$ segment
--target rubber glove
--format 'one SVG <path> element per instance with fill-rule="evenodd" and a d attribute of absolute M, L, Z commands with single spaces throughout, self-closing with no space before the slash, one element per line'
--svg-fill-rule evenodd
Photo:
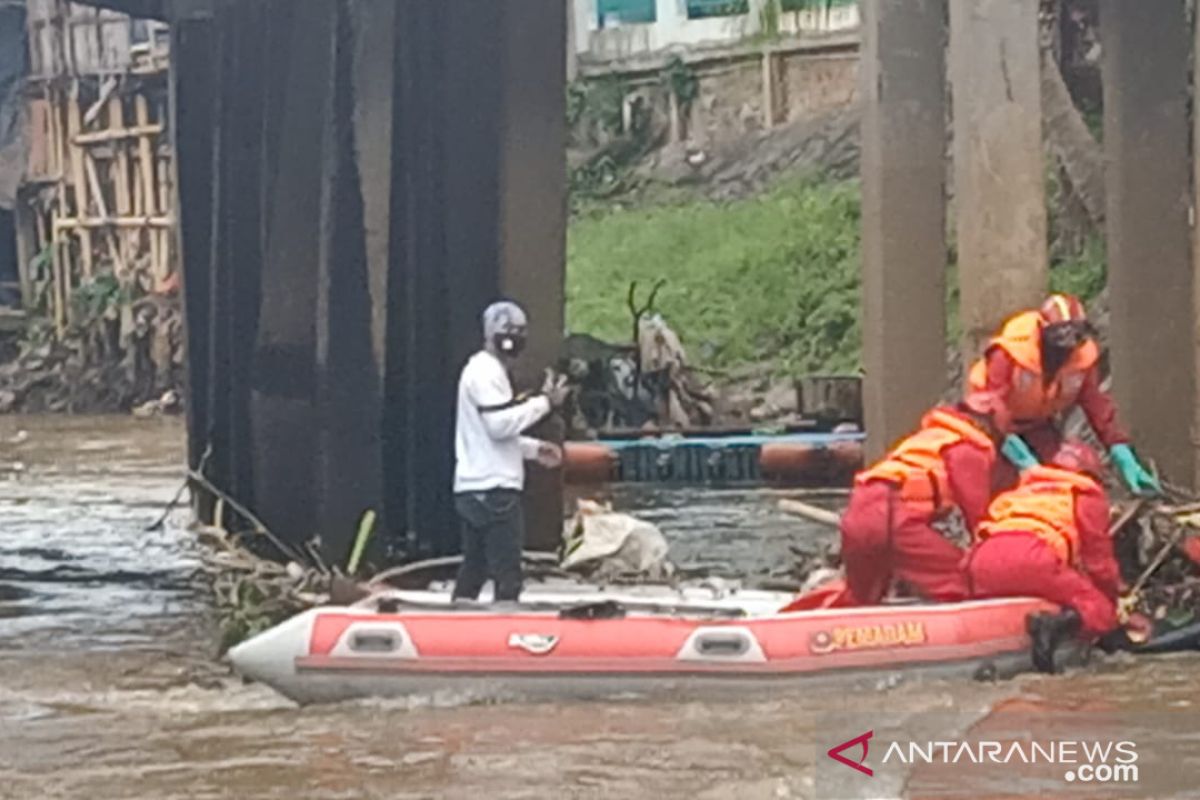
<path fill-rule="evenodd" d="M 1128 444 L 1117 444 L 1110 449 L 1110 455 L 1115 466 L 1126 484 L 1134 494 L 1141 496 L 1154 496 L 1162 494 L 1162 489 L 1156 477 L 1143 467 Z"/>
<path fill-rule="evenodd" d="M 1001 450 L 1002 454 L 1021 472 L 1038 465 L 1039 461 L 1023 439 L 1017 435 L 1010 434 L 1004 439 Z"/>

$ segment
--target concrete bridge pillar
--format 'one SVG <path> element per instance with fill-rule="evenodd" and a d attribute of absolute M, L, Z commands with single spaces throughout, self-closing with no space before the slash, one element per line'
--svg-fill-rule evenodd
<path fill-rule="evenodd" d="M 1116 398 L 1144 456 L 1154 459 L 1170 479 L 1180 484 L 1193 484 L 1197 472 L 1194 428 L 1189 436 L 1195 405 L 1196 330 L 1193 303 L 1193 263 L 1189 234 L 1190 196 L 1187 127 L 1189 36 L 1184 0 L 1163 0 L 1153 3 L 1131 3 L 1120 0 L 1101 0 L 1104 89 L 1104 139 L 1107 168 L 1107 225 L 1111 316 L 1110 357 Z"/>
<path fill-rule="evenodd" d="M 953 94 L 955 208 L 964 357 L 969 365 L 1004 319 L 1016 312 L 1040 304 L 1047 286 L 1047 226 L 1042 149 L 1042 122 L 1038 28 L 1038 0 L 954 0 L 950 4 L 950 78 Z"/>
<path fill-rule="evenodd" d="M 342 564 L 363 511 L 378 511 L 384 533 L 411 555 L 454 552 L 459 528 L 451 504 L 455 391 L 460 366 L 482 342 L 478 315 L 501 292 L 526 304 L 534 323 L 527 383 L 556 357 L 562 331 L 565 200 L 565 4 L 560 0 L 397 2 L 393 0 L 250 0 L 193 3 L 173 19 L 175 118 L 190 364 L 191 459 L 222 489 L 252 509 L 276 532 L 298 544 L 319 535 L 327 560 Z M 561 530 L 561 490 L 553 475 L 531 481 L 530 545 L 555 546 Z"/>
<path fill-rule="evenodd" d="M 873 458 L 917 423 L 923 411 L 939 398 L 945 382 L 945 145 L 944 0 L 865 0 L 861 73 L 863 102 L 862 145 L 862 188 L 863 332 L 865 373 L 864 399 L 869 455 Z"/>

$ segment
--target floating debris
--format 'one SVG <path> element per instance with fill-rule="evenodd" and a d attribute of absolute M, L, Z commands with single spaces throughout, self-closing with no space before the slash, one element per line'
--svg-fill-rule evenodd
<path fill-rule="evenodd" d="M 1189 501 L 1182 504 L 1164 500 L 1135 500 L 1119 506 L 1112 529 L 1116 554 L 1124 581 L 1131 588 L 1124 609 L 1130 613 L 1140 613 L 1152 621 L 1155 638 L 1178 631 L 1200 621 L 1200 504 L 1189 497 L 1184 497 Z M 1174 489 L 1176 497 L 1183 493 Z"/>

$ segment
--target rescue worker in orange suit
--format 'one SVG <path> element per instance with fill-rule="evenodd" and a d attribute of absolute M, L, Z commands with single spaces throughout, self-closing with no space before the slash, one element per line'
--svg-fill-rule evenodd
<path fill-rule="evenodd" d="M 1004 420 L 995 419 L 998 407 L 993 398 L 980 394 L 955 407 L 937 407 L 925 415 L 917 432 L 900 441 L 882 460 L 858 474 L 840 528 L 847 589 L 834 605 L 874 605 L 881 601 L 895 578 L 926 600 L 954 602 L 966 598 L 967 589 L 961 570 L 963 551 L 932 526 L 958 507 L 971 530 L 982 517 L 990 499 L 990 481 Z"/>
<path fill-rule="evenodd" d="M 1061 612 L 1033 615 L 1029 621 L 1035 665 L 1043 671 L 1054 672 L 1053 653 L 1059 644 L 1076 633 L 1088 639 L 1096 639 L 1118 628 L 1117 603 L 1122 584 L 1109 533 L 1109 500 L 1101 480 L 1102 465 L 1096 452 L 1078 441 L 1067 441 L 1046 465 L 1036 465 L 1023 471 L 1016 487 L 996 496 L 976 530 L 976 542 L 964 563 L 964 571 L 973 598 L 1017 596 L 1039 597 L 1063 607 Z"/>
<path fill-rule="evenodd" d="M 972 367 L 968 381 L 968 394 L 987 393 L 1001 397 L 1011 426 L 1002 449 L 1010 462 L 1022 468 L 1050 458 L 1063 441 L 1057 423 L 1059 417 L 1078 405 L 1109 454 L 1124 483 L 1136 494 L 1146 496 L 1162 493 L 1157 479 L 1141 464 L 1131 448 L 1129 434 L 1121 427 L 1112 398 L 1101 389 L 1099 369 L 1100 350 L 1081 301 L 1070 295 L 1054 294 L 1036 311 L 1027 311 L 1010 318 L 989 344 L 983 357 Z M 1016 483 L 1016 474 L 1003 461 L 997 471 L 994 489 L 1008 488 Z"/>

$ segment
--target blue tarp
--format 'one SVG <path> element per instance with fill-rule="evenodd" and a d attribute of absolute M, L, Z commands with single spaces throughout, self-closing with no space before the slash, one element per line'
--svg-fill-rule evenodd
<path fill-rule="evenodd" d="M 736 447 L 754 447 L 774 443 L 787 443 L 806 444 L 816 446 L 827 446 L 838 443 L 862 442 L 866 438 L 864 433 L 801 433 L 781 435 L 749 435 L 702 437 L 651 437 L 632 439 L 602 439 L 601 442 L 615 450 L 636 447 L 655 447 L 665 450 L 682 447 L 704 447 L 711 448 Z"/>

